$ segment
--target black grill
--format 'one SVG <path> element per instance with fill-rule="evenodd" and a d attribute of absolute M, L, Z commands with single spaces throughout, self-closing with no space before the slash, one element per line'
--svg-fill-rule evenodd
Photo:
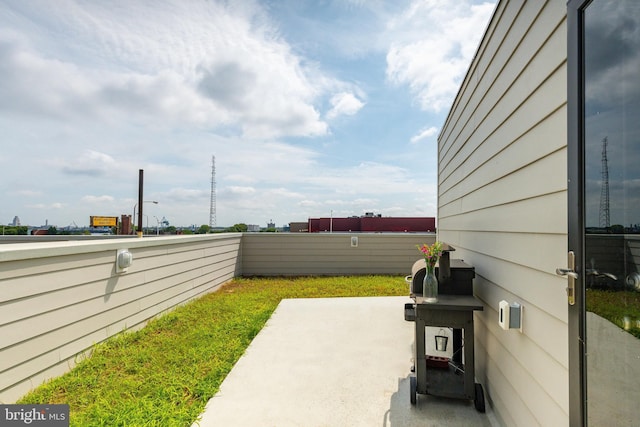
<path fill-rule="evenodd" d="M 460 259 L 450 259 L 448 250 L 440 258 L 438 265 L 435 268 L 435 273 L 438 280 L 438 293 L 448 295 L 473 295 L 473 280 L 475 277 L 475 269 Z M 426 264 L 424 259 L 420 259 L 415 261 L 412 267 L 412 276 L 407 276 L 406 280 L 410 283 L 410 291 L 411 295 L 422 295 L 422 285 L 426 271 Z"/>

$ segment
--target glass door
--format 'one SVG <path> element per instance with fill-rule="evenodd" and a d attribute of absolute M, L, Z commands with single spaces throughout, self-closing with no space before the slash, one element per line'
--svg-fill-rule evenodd
<path fill-rule="evenodd" d="M 571 425 L 637 425 L 640 419 L 640 3 L 636 0 L 594 0 L 588 1 L 570 1 L 568 10 L 569 58 L 569 247 L 575 254 L 576 302 L 569 308 Z"/>

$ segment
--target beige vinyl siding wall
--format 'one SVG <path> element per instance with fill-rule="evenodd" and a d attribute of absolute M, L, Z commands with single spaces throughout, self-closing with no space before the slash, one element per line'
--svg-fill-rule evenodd
<path fill-rule="evenodd" d="M 109 240 L 75 242 L 19 243 L 0 246 L 0 402 L 12 402 L 43 381 L 66 372 L 75 363 L 76 355 L 89 349 L 95 344 L 126 329 L 135 329 L 143 326 L 149 319 L 199 296 L 215 290 L 224 283 L 240 273 L 240 248 L 241 234 L 229 234 L 222 236 L 218 235 Z M 133 263 L 126 273 L 115 274 L 116 250 L 127 248 L 133 255 Z"/>
<path fill-rule="evenodd" d="M 424 243 L 430 244 L 435 241 L 435 234 L 429 233 L 244 233 L 242 243 L 243 264 L 241 273 L 245 276 L 262 276 L 329 275 L 368 275 L 387 274 L 410 275 L 413 263 L 421 256 L 416 247 Z M 351 246 L 351 237 L 358 238 L 357 248 Z"/>
<path fill-rule="evenodd" d="M 484 311 L 476 315 L 476 374 L 499 421 L 505 425 L 568 425 L 568 346 L 566 281 L 554 275 L 555 268 L 566 264 L 567 236 L 567 213 L 566 10 L 565 1 L 511 1 L 500 1 L 441 132 L 438 142 L 438 239 L 455 246 L 456 255 L 475 267 L 474 293 L 485 305 Z M 499 329 L 497 309 L 501 300 L 523 304 L 523 331 Z"/>

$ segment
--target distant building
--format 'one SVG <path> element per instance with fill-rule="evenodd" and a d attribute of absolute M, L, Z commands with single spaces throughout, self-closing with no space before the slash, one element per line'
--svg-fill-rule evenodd
<path fill-rule="evenodd" d="M 290 222 L 289 224 L 289 228 L 290 232 L 308 232 L 308 222 Z"/>
<path fill-rule="evenodd" d="M 118 232 L 117 233 L 121 235 L 127 235 L 134 234 L 132 219 L 131 215 L 122 214 L 121 216 L 120 223 L 119 223 L 117 228 Z"/>
<path fill-rule="evenodd" d="M 20 226 L 21 224 L 20 220 L 18 216 L 15 216 L 11 224 L 9 225 L 16 226 Z"/>
<path fill-rule="evenodd" d="M 308 232 L 435 232 L 435 217 L 383 217 L 372 213 L 368 213 L 361 217 L 337 218 L 309 218 L 307 226 Z"/>

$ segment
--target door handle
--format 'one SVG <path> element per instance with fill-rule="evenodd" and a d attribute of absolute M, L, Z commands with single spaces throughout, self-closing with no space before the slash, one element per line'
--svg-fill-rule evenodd
<path fill-rule="evenodd" d="M 617 276 L 613 275 L 615 274 L 605 272 L 601 273 L 598 271 L 594 269 L 589 269 L 586 271 L 586 275 L 589 276 L 602 277 L 606 277 L 614 281 L 618 281 Z"/>
<path fill-rule="evenodd" d="M 575 281 L 579 278 L 578 274 L 574 271 L 575 267 L 575 255 L 573 251 L 568 251 L 568 268 L 556 268 L 556 274 L 562 276 L 567 277 L 567 282 L 568 282 L 566 290 L 568 302 L 569 305 L 575 305 Z"/>
<path fill-rule="evenodd" d="M 562 276 L 566 276 L 576 279 L 578 278 L 578 274 L 571 269 L 556 268 L 556 274 Z"/>

